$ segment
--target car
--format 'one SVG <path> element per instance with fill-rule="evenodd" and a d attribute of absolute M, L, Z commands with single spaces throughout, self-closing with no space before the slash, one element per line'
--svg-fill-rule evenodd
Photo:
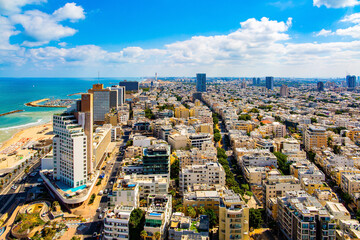
<path fill-rule="evenodd" d="M 109 209 L 106 208 L 105 207 L 102 211 L 102 213 L 104 213 Z"/>
<path fill-rule="evenodd" d="M 97 232 L 94 232 L 92 236 L 95 237 L 97 237 Z"/>
<path fill-rule="evenodd" d="M 98 218 L 101 219 L 103 218 L 102 214 L 99 214 Z"/>
<path fill-rule="evenodd" d="M 113 182 L 111 180 L 110 185 L 113 185 Z"/>
<path fill-rule="evenodd" d="M 14 191 L 15 189 L 16 191 L 17 187 L 16 185 L 12 185 L 11 189 L 12 188 Z"/>
<path fill-rule="evenodd" d="M 97 212 L 101 212 L 101 207 L 100 207 L 95 211 Z"/>
<path fill-rule="evenodd" d="M 108 189 L 105 189 L 104 192 L 104 194 L 107 194 L 108 193 Z"/>
<path fill-rule="evenodd" d="M 45 217 L 46 215 L 46 213 L 44 213 L 40 215 L 42 216 L 40 217 Z"/>

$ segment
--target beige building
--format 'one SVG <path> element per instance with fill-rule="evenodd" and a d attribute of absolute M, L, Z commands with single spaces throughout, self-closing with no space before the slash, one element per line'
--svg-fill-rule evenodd
<path fill-rule="evenodd" d="M 111 126 L 110 124 L 106 124 L 101 127 L 98 127 L 95 131 L 93 138 L 93 145 L 94 167 L 95 169 L 98 165 L 102 160 L 102 159 L 106 157 L 107 149 L 111 141 Z"/>
<path fill-rule="evenodd" d="M 186 119 L 190 117 L 190 113 L 189 109 L 188 109 L 183 106 L 175 108 L 175 118 L 186 118 Z"/>
<path fill-rule="evenodd" d="M 351 174 L 342 174 L 341 177 L 341 182 L 340 186 L 342 190 L 346 193 L 347 193 L 352 197 L 353 197 L 360 192 L 360 174 L 353 174 L 349 173 Z"/>
<path fill-rule="evenodd" d="M 195 184 L 202 184 L 202 183 L 210 185 L 220 184 L 221 185 L 225 185 L 225 172 L 223 167 L 217 162 L 212 162 L 202 165 L 190 165 L 186 166 L 181 169 L 179 178 L 180 184 L 180 188 L 181 192 L 187 191 L 188 186 Z"/>
<path fill-rule="evenodd" d="M 325 146 L 326 148 L 327 144 L 327 140 L 326 131 L 324 128 L 321 127 L 311 126 L 305 131 L 304 136 L 304 142 L 305 148 L 307 151 L 311 151 L 314 148 L 320 148 Z"/>
<path fill-rule="evenodd" d="M 249 238 L 249 208 L 246 204 L 241 198 L 239 194 L 235 194 L 232 190 L 226 190 L 223 194 L 220 199 L 219 214 L 219 240 L 237 239 L 248 240 Z"/>
<path fill-rule="evenodd" d="M 263 184 L 264 187 L 265 197 L 267 208 L 268 206 L 268 201 L 270 198 L 283 197 L 287 191 L 296 191 L 301 190 L 301 188 L 300 181 L 296 178 L 290 175 L 286 175 L 282 176 L 271 176 L 266 179 Z"/>
<path fill-rule="evenodd" d="M 188 146 L 188 137 L 185 135 L 183 135 L 176 133 L 168 136 L 168 142 L 171 146 L 173 150 L 184 149 Z"/>

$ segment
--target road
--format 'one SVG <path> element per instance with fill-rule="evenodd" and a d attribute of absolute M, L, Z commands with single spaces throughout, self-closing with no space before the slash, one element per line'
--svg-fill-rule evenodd
<path fill-rule="evenodd" d="M 108 189 L 108 193 L 103 195 L 101 198 L 99 207 L 101 208 L 101 212 L 96 212 L 90 224 L 87 224 L 87 227 L 82 234 L 83 234 L 84 239 L 88 240 L 90 239 L 94 239 L 92 236 L 94 232 L 98 233 L 102 232 L 103 224 L 103 218 L 104 216 L 103 209 L 108 208 L 109 204 L 109 200 L 108 195 L 111 191 L 112 187 L 116 180 L 121 168 L 121 164 L 123 157 L 125 147 L 120 146 L 119 153 L 105 163 L 105 169 L 101 170 L 106 173 L 106 176 L 108 176 L 106 185 L 104 189 Z M 122 138 L 124 143 L 128 142 L 131 130 L 125 130 Z M 102 218 L 99 218 L 100 213 L 102 216 Z"/>

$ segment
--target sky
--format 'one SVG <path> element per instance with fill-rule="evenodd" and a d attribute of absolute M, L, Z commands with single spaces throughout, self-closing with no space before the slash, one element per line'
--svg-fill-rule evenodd
<path fill-rule="evenodd" d="M 179 1 L 169 0 L 74 0 L 0 0 L 0 77 L 97 77 L 99 72 L 101 77 L 137 77 L 152 76 L 157 72 L 159 77 L 176 76 L 194 77 L 197 72 L 204 72 L 211 77 L 261 77 L 265 76 L 286 77 L 344 77 L 348 74 L 360 75 L 360 0 L 183 0 Z"/>

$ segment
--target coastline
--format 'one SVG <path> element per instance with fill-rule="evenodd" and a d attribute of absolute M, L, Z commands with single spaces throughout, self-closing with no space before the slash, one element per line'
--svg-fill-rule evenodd
<path fill-rule="evenodd" d="M 37 151 L 33 150 L 25 149 L 20 148 L 28 143 L 35 141 L 47 139 L 51 139 L 53 137 L 52 130 L 52 121 L 48 121 L 48 122 L 35 125 L 24 128 L 19 128 L 17 132 L 13 134 L 10 138 L 1 143 L 0 148 L 0 169 L 9 168 L 16 166 L 18 162 L 29 157 Z M 4 152 L 10 152 L 14 149 L 16 149 L 17 154 L 10 156 Z"/>

